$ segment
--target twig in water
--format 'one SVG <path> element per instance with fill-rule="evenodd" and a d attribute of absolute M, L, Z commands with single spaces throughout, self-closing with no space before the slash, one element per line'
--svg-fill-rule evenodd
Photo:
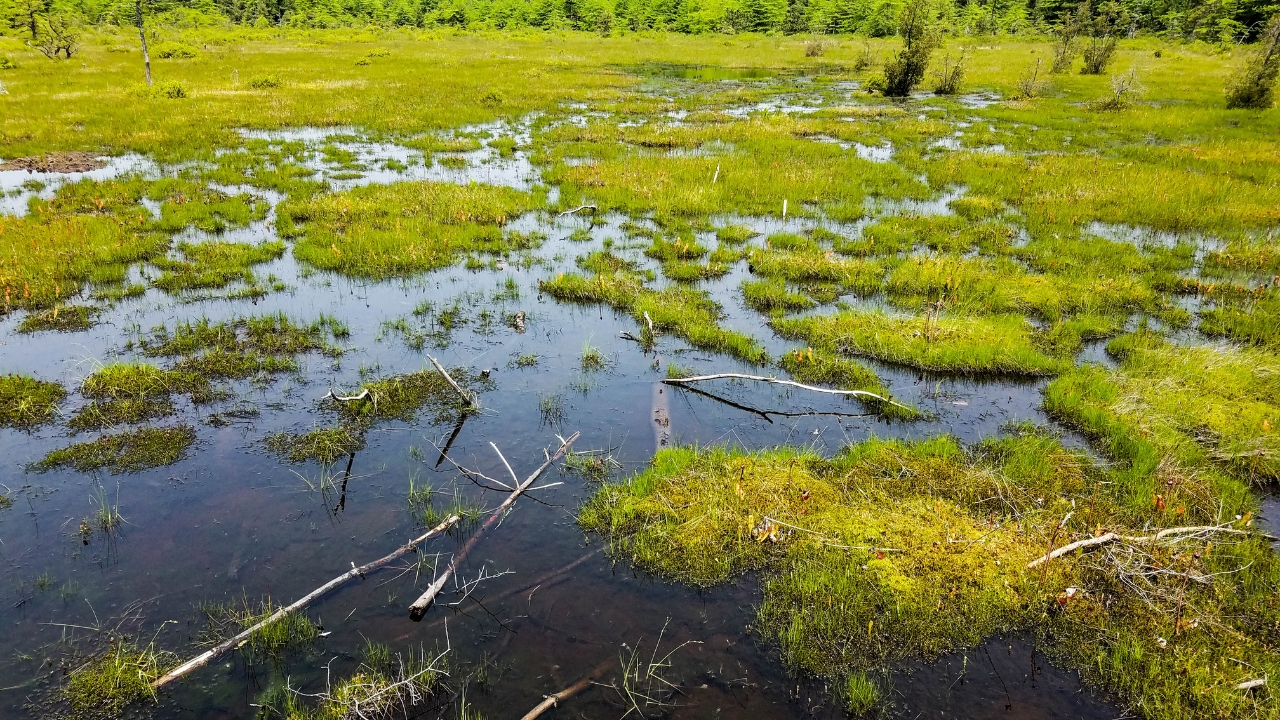
<path fill-rule="evenodd" d="M 679 385 L 717 379 L 743 379 L 796 387 L 802 389 L 823 393 L 850 396 L 869 399 L 895 406 L 914 413 L 913 409 L 875 393 L 859 390 L 845 390 L 817 387 L 771 377 L 750 375 L 737 373 L 720 373 L 707 375 L 682 378 L 668 378 L 661 381 L 666 384 Z"/>

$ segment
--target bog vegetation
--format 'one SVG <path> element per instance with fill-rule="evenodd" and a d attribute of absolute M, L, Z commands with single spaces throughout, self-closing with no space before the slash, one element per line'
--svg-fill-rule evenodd
<path fill-rule="evenodd" d="M 248 304 L 289 297 L 294 280 L 395 285 L 441 272 L 528 272 L 539 300 L 612 313 L 644 352 L 666 342 L 762 374 L 889 397 L 889 367 L 925 376 L 1041 383 L 1046 421 L 1083 434 L 1097 455 L 1067 448 L 1053 427 L 1020 423 L 973 444 L 934 434 L 911 441 L 853 440 L 829 458 L 808 447 L 663 449 L 641 473 L 620 480 L 603 458 L 575 457 L 570 466 L 600 488 L 579 512 L 581 527 L 606 537 L 613 557 L 669 580 L 708 588 L 756 571 L 764 584 L 756 627 L 795 672 L 820 676 L 853 714 L 874 714 L 888 700 L 884 669 L 1014 632 L 1035 634 L 1060 662 L 1146 718 L 1280 718 L 1277 695 L 1256 680 L 1280 677 L 1280 561 L 1253 521 L 1261 494 L 1280 483 L 1280 159 L 1274 89 L 1280 69 L 1280 20 L 1259 3 L 1002 3 L 725 0 L 706 4 L 428 1 L 97 4 L 0 0 L 0 151 L 11 170 L 98 168 L 97 153 L 135 154 L 157 168 L 13 185 L 14 212 L 0 216 L 0 314 L 28 344 L 118 334 L 110 361 L 81 364 L 74 382 L 44 370 L 0 375 L 0 427 L 55 446 L 23 467 L 29 473 L 133 474 L 183 462 L 201 451 L 203 427 L 257 415 L 251 391 L 308 380 L 308 364 L 341 364 L 355 342 L 343 319 L 313 309 L 253 313 Z M 322 477 L 395 425 L 458 423 L 482 410 L 471 399 L 497 387 L 488 370 L 431 368 L 423 351 L 448 346 L 464 328 L 480 337 L 527 333 L 520 286 L 510 275 L 491 298 L 476 290 L 450 304 L 423 303 L 375 326 L 423 364 L 420 372 L 361 367 L 359 386 L 333 389 L 307 407 L 308 423 L 248 437 L 275 462 L 320 464 Z M 254 704 L 284 717 L 373 716 L 429 700 L 448 671 L 441 656 L 368 644 L 353 675 L 310 695 L 273 683 Z M 68 672 L 59 697 L 78 714 L 155 700 L 148 684 L 177 661 L 168 648 L 125 637 Z M 242 651 L 259 660 L 304 653 L 320 632 L 304 614 L 258 633 Z M 210 643 L 269 616 L 270 601 L 205 607 Z M 619 357 L 588 342 L 570 351 L 577 390 L 608 381 Z M 149 329 L 111 324 L 120 308 L 192 308 Z M 552 387 L 529 400 L 546 426 L 565 421 L 566 394 Z M 518 348 L 507 364 L 523 377 L 545 372 L 555 360 Z M 862 409 L 902 425 L 929 419 L 926 411 L 880 403 Z M 409 510 L 421 525 L 438 519 L 429 491 L 410 485 Z M 81 523 L 82 541 L 123 521 L 100 492 L 101 521 Z M 694 371 L 658 360 L 652 369 L 676 378 Z"/>

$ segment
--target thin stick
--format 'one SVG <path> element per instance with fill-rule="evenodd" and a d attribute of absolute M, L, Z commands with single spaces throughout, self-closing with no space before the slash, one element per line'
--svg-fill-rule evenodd
<path fill-rule="evenodd" d="M 154 690 L 195 670 L 206 665 L 220 656 L 240 646 L 254 633 L 291 613 L 301 610 L 320 597 L 351 580 L 378 569 L 405 554 L 416 550 L 421 543 L 446 530 L 461 519 L 458 515 L 451 515 L 438 525 L 386 556 L 362 566 L 356 567 L 328 582 L 292 604 L 278 610 L 266 619 L 248 628 L 231 638 L 179 666 L 152 682 L 151 686 Z"/>
<path fill-rule="evenodd" d="M 1272 536 L 1252 531 L 1235 529 L 1221 526 L 1187 526 L 1167 529 L 1150 536 L 1123 536 L 1113 532 L 1106 533 L 1100 536 L 1077 541 L 1053 550 L 1044 556 L 1032 561 L 1027 565 L 1028 569 L 1036 567 L 1040 564 L 1080 549 L 1102 545 L 1119 540 L 1136 543 L 1157 541 L 1173 535 L 1179 535 L 1199 533 L 1203 532 L 1245 535 L 1258 535 L 1262 537 L 1271 539 Z"/>
<path fill-rule="evenodd" d="M 369 395 L 369 391 L 367 388 L 363 388 L 359 394 L 352 396 L 342 396 L 335 394 L 331 387 L 327 394 L 321 399 L 332 398 L 338 401 L 349 402 L 363 399 Z"/>
<path fill-rule="evenodd" d="M 462 398 L 465 404 L 472 406 L 478 405 L 476 398 L 470 393 L 462 388 L 449 374 L 437 359 L 427 354 L 428 358 L 438 372 L 440 372 L 449 384 Z"/>
<path fill-rule="evenodd" d="M 565 211 L 559 214 L 563 216 L 575 214 L 580 211 L 589 209 L 596 212 L 597 208 L 595 205 L 582 205 L 574 209 Z"/>
<path fill-rule="evenodd" d="M 416 622 L 421 620 L 449 579 L 455 572 L 460 564 L 486 531 L 501 517 L 544 471 L 562 456 L 579 436 L 580 432 L 576 432 L 564 441 L 555 454 L 547 457 L 546 461 L 525 480 L 516 487 L 467 542 L 455 555 L 447 567 L 428 588 L 410 607 L 410 618 Z"/>
<path fill-rule="evenodd" d="M 569 698 L 588 688 L 596 677 L 603 673 L 611 666 L 613 661 L 609 660 L 599 665 L 588 674 L 574 684 L 565 689 L 551 695 L 546 696 L 544 700 L 523 716 L 521 720 L 533 720 L 548 710 L 557 706 L 558 702 Z"/>
<path fill-rule="evenodd" d="M 870 399 L 889 404 L 914 413 L 913 409 L 877 394 L 860 390 L 843 390 L 817 387 L 771 377 L 759 376 L 735 373 L 720 373 L 716 374 L 683 378 L 669 378 L 661 381 L 667 384 L 678 385 L 716 379 L 729 378 L 751 380 L 794 387 L 822 393 L 851 396 Z"/>

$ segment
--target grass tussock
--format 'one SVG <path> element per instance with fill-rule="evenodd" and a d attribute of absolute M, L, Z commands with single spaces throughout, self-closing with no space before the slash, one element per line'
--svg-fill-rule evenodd
<path fill-rule="evenodd" d="M 362 424 L 343 423 L 329 428 L 317 428 L 304 433 L 279 432 L 268 435 L 264 441 L 266 447 L 281 457 L 295 463 L 313 460 L 323 465 L 329 465 L 341 458 L 359 451 L 365 447 L 365 428 Z"/>
<path fill-rule="evenodd" d="M 337 318 L 323 315 L 309 323 L 297 322 L 282 312 L 276 314 L 250 317 L 217 323 L 205 319 L 177 324 L 171 332 L 163 326 L 155 329 L 140 341 L 142 352 L 151 357 L 197 356 L 202 353 L 221 351 L 227 354 L 291 355 L 312 352 L 320 352 L 332 356 L 341 355 L 342 349 L 331 342 L 349 337 L 349 329 Z"/>
<path fill-rule="evenodd" d="M 741 333 L 720 327 L 718 322 L 723 310 L 703 292 L 681 287 L 670 287 L 660 290 L 647 289 L 637 277 L 623 273 L 599 274 L 592 278 L 576 274 L 562 274 L 549 281 L 540 281 L 540 288 L 558 300 L 583 303 L 604 303 L 629 313 L 641 324 L 643 335 L 648 336 L 645 314 L 651 319 L 655 330 L 671 332 L 699 348 L 724 353 L 755 364 L 766 364 L 770 358 L 758 341 Z"/>
<path fill-rule="evenodd" d="M 131 473 L 173 464 L 185 458 L 196 437 L 195 429 L 188 425 L 179 425 L 174 427 L 144 428 L 104 436 L 89 442 L 73 444 L 67 447 L 51 451 L 41 460 L 27 467 L 31 470 L 41 472 L 65 467 L 81 472 L 105 469 L 116 474 Z"/>
<path fill-rule="evenodd" d="M 153 644 L 141 648 L 122 638 L 104 652 L 71 672 L 62 693 L 74 716 L 78 718 L 118 718 L 129 706 L 156 698 L 150 684 L 179 661 L 176 656 L 156 649 Z"/>
<path fill-rule="evenodd" d="M 1272 630 L 1280 611 L 1270 599 L 1280 564 L 1263 538 L 1224 537 L 1150 546 L 1137 560 L 1121 547 L 1070 556 L 1028 571 L 1026 564 L 1052 548 L 1109 529 L 1138 534 L 1149 528 L 1206 521 L 1199 509 L 1173 517 L 1150 501 L 1134 503 L 1134 477 L 1123 469 L 1099 466 L 1035 428 L 1022 426 L 966 449 L 947 437 L 906 443 L 871 440 L 847 447 L 831 459 L 790 447 L 752 453 L 687 447 L 659 451 L 646 471 L 618 484 L 604 486 L 579 512 L 581 526 L 606 535 L 612 553 L 662 577 L 702 587 L 727 582 L 750 570 L 761 574 L 764 594 L 755 628 L 780 647 L 788 666 L 841 682 L 850 711 L 865 712 L 878 695 L 868 675 L 902 659 L 927 659 L 1008 630 L 1036 633 L 1050 656 L 1080 670 L 1087 679 L 1159 718 L 1227 718 L 1275 713 L 1274 699 L 1234 690 L 1235 683 L 1280 669 L 1280 644 Z M 1248 517 L 1232 521 L 1238 498 L 1208 512 L 1237 528 L 1248 528 Z M 1169 573 L 1141 575 L 1141 568 L 1169 568 Z"/>
<path fill-rule="evenodd" d="M 93 318 L 97 312 L 96 308 L 77 305 L 58 305 L 50 309 L 29 313 L 18 327 L 18 332 L 28 334 L 47 331 L 68 332 L 80 332 L 90 329 L 95 324 Z"/>
<path fill-rule="evenodd" d="M 268 661 L 278 663 L 290 656 L 305 651 L 320 637 L 320 627 L 305 614 L 289 613 L 251 633 L 240 649 L 250 664 Z M 207 603 L 200 608 L 206 619 L 206 626 L 199 638 L 201 644 L 213 646 L 267 619 L 279 609 L 270 599 L 260 603 L 252 603 L 244 597 L 225 603 Z"/>
<path fill-rule="evenodd" d="M 342 720 L 346 718 L 388 718 L 414 712 L 414 707 L 432 701 L 449 669 L 447 655 L 430 656 L 423 650 L 393 655 L 389 647 L 367 640 L 361 652 L 361 662 L 353 675 L 329 684 L 323 692 L 316 694 L 304 694 L 286 684 L 271 686 L 257 698 L 258 718 L 287 718 L 291 720 Z"/>
<path fill-rule="evenodd" d="M 280 209 L 290 225 L 298 226 L 299 237 L 293 252 L 300 261 L 320 269 L 357 277 L 377 279 L 405 275 L 447 267 L 469 252 L 506 253 L 528 244 L 525 239 L 507 237 L 502 226 L 519 214 L 542 206 L 540 196 L 492 185 L 416 182 L 369 186 L 286 205 Z"/>
<path fill-rule="evenodd" d="M 284 242 L 272 241 L 257 244 L 208 241 L 200 243 L 179 243 L 178 248 L 181 259 L 160 258 L 151 262 L 163 272 L 153 281 L 153 285 L 169 293 L 200 289 L 221 288 L 240 280 L 249 286 L 256 286 L 258 282 L 250 267 L 280 258 L 284 252 Z"/>
<path fill-rule="evenodd" d="M 59 383 L 41 380 L 18 374 L 0 375 L 0 426 L 30 429 L 53 420 L 58 406 L 67 396 L 66 389 Z"/>
<path fill-rule="evenodd" d="M 828 354 L 865 357 L 931 371 L 1031 375 L 1053 375 L 1068 369 L 1070 362 L 1047 354 L 1039 348 L 1033 328 L 1020 316 L 995 316 L 984 318 L 933 316 L 905 316 L 848 309 L 834 315 L 792 319 L 776 318 L 770 324 L 783 337 L 805 340 Z"/>
<path fill-rule="evenodd" d="M 365 398 L 355 401 L 333 401 L 341 417 L 350 422 L 373 422 L 393 419 L 412 423 L 424 409 L 431 413 L 431 422 L 440 422 L 457 417 L 460 412 L 466 412 L 457 393 L 436 370 L 424 370 L 419 372 L 389 377 L 363 384 L 361 389 L 369 392 Z M 449 374 L 469 392 L 476 393 L 491 387 L 490 381 L 463 368 L 453 368 Z"/>

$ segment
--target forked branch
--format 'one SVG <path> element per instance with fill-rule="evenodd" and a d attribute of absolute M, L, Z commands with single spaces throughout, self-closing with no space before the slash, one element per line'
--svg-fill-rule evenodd
<path fill-rule="evenodd" d="M 1222 534 L 1253 535 L 1274 539 L 1268 535 L 1248 530 L 1243 530 L 1222 526 L 1187 526 L 1166 529 L 1149 536 L 1126 536 L 1111 532 L 1095 537 L 1083 539 L 1057 548 L 1047 554 L 1028 563 L 1027 569 L 1031 569 L 1049 561 L 1078 550 L 1103 545 L 1117 541 L 1123 541 L 1133 543 L 1148 543 L 1157 542 L 1170 537 L 1200 534 Z"/>

